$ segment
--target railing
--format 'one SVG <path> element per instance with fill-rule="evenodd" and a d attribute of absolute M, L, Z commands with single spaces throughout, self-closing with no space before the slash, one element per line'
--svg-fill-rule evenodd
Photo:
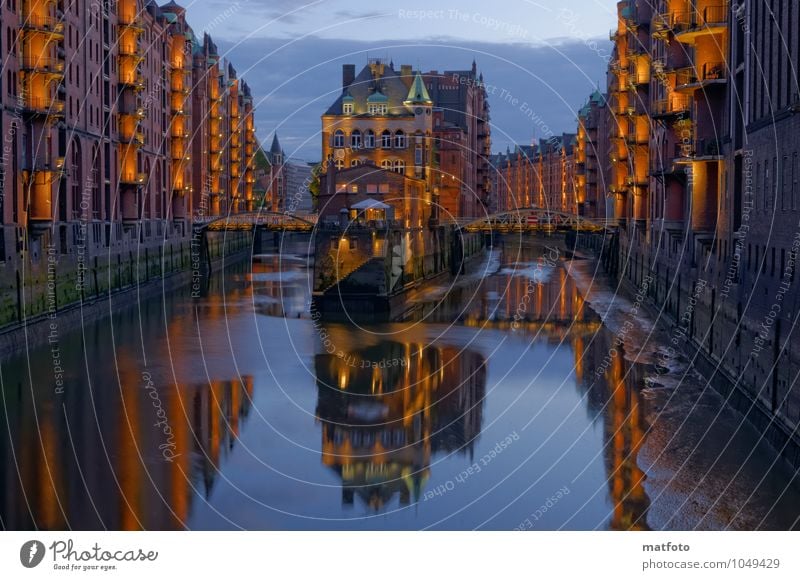
<path fill-rule="evenodd" d="M 699 11 L 676 11 L 673 16 L 672 30 L 677 34 L 695 31 L 703 28 L 724 25 L 727 23 L 728 11 L 728 4 L 719 4 L 721 5 L 708 6 Z"/>
<path fill-rule="evenodd" d="M 671 98 L 662 100 L 655 101 L 653 104 L 653 115 L 660 116 L 675 114 L 688 113 L 690 110 L 691 101 L 689 97 L 684 95 L 673 95 Z"/>
<path fill-rule="evenodd" d="M 25 100 L 25 109 L 32 112 L 50 115 L 63 115 L 65 108 L 65 103 L 55 98 L 31 97 L 27 97 Z"/>
<path fill-rule="evenodd" d="M 134 74 L 121 75 L 119 80 L 120 84 L 129 87 L 139 90 L 144 89 L 145 84 L 144 77 L 139 73 L 132 73 Z"/>
<path fill-rule="evenodd" d="M 22 23 L 21 25 L 23 29 L 41 32 L 46 32 L 54 34 L 62 34 L 64 29 L 64 23 L 51 17 L 36 15 L 31 15 L 22 18 Z"/>
<path fill-rule="evenodd" d="M 20 67 L 24 70 L 53 73 L 54 74 L 63 74 L 64 70 L 64 61 L 57 59 L 23 56 L 20 60 Z"/>
<path fill-rule="evenodd" d="M 120 173 L 119 180 L 120 184 L 127 185 L 143 185 L 147 180 L 147 174 L 138 172 L 124 171 Z"/>
<path fill-rule="evenodd" d="M 687 67 L 676 71 L 676 86 L 678 87 L 691 85 L 709 81 L 726 80 L 727 76 L 725 62 L 712 62 L 703 64 L 699 69 L 692 67 Z"/>
<path fill-rule="evenodd" d="M 132 144 L 139 146 L 143 146 L 145 142 L 145 137 L 143 132 L 139 130 L 121 130 L 119 136 L 121 143 Z"/>

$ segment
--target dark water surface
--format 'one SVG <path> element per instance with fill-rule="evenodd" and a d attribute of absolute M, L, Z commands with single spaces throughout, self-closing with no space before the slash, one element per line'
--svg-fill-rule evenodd
<path fill-rule="evenodd" d="M 561 261 L 561 253 L 539 246 L 512 249 L 496 248 L 476 272 L 416 292 L 417 310 L 408 322 L 362 327 L 317 322 L 310 315 L 306 259 L 297 254 L 264 255 L 218 276 L 206 297 L 192 300 L 187 290 L 147 300 L 72 332 L 55 327 L 53 342 L 1 363 L 0 523 L 4 529 L 515 529 L 788 529 L 799 526 L 800 490 L 774 451 L 678 358 L 662 369 L 665 337 L 599 278 L 591 261 Z"/>

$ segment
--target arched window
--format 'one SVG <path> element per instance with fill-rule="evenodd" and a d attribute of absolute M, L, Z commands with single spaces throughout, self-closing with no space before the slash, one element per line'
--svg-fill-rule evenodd
<path fill-rule="evenodd" d="M 392 144 L 392 135 L 389 130 L 385 130 L 381 135 L 381 147 L 385 149 L 391 148 Z"/>
<path fill-rule="evenodd" d="M 394 171 L 402 175 L 406 174 L 405 173 L 405 162 L 401 160 L 396 160 L 394 163 Z"/>
<path fill-rule="evenodd" d="M 337 148 L 343 148 L 345 145 L 345 133 L 341 130 L 337 130 L 334 134 L 333 142 L 333 146 Z"/>
<path fill-rule="evenodd" d="M 358 159 L 352 159 L 351 162 L 351 167 L 357 167 L 360 163 Z"/>
<path fill-rule="evenodd" d="M 395 148 L 403 149 L 407 147 L 406 135 L 402 130 L 398 130 L 395 134 L 394 143 Z"/>
<path fill-rule="evenodd" d="M 362 135 L 360 130 L 354 130 L 351 134 L 351 139 L 350 137 L 351 144 L 351 148 L 356 149 L 360 149 L 362 146 Z"/>
<path fill-rule="evenodd" d="M 387 170 L 391 170 L 392 168 L 392 161 L 387 159 L 386 159 L 381 162 L 381 168 Z"/>
<path fill-rule="evenodd" d="M 336 159 L 335 161 L 335 165 L 338 170 L 340 170 L 344 168 L 344 160 L 342 159 Z"/>
<path fill-rule="evenodd" d="M 375 147 L 375 136 L 374 132 L 370 129 L 365 133 L 364 138 L 364 147 L 371 149 Z"/>

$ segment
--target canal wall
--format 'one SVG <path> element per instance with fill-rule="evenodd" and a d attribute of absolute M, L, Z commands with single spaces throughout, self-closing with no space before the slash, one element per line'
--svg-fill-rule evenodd
<path fill-rule="evenodd" d="M 459 274 L 470 259 L 483 251 L 485 239 L 481 233 L 467 233 L 448 227 L 412 228 L 390 228 L 380 231 L 373 228 L 350 227 L 344 232 L 336 228 L 316 230 L 314 242 L 314 309 L 327 317 L 343 315 L 350 317 L 362 314 L 369 319 L 376 317 L 389 318 L 402 313 L 406 306 L 406 292 L 420 284 L 444 274 Z"/>
<path fill-rule="evenodd" d="M 127 242 L 100 250 L 88 247 L 79 252 L 61 253 L 57 244 L 50 244 L 46 238 L 36 243 L 22 258 L 0 264 L 0 355 L 21 351 L 31 345 L 46 342 L 52 322 L 57 319 L 60 329 L 75 327 L 85 321 L 107 315 L 112 304 L 116 308 L 155 294 L 190 285 L 199 295 L 207 283 L 208 263 L 215 269 L 246 259 L 251 253 L 253 236 L 249 231 L 207 232 L 207 258 L 201 262 L 199 242 L 187 236 L 163 239 L 160 243 L 139 244 L 135 237 L 127 238 Z"/>
<path fill-rule="evenodd" d="M 688 267 L 679 258 L 672 262 L 668 256 L 650 256 L 642 249 L 649 246 L 638 239 L 631 239 L 623 232 L 614 239 L 575 239 L 575 247 L 589 249 L 609 263 L 606 270 L 618 280 L 621 289 L 631 296 L 644 292 L 646 299 L 644 305 L 669 334 L 671 341 L 669 348 L 687 354 L 694 367 L 727 402 L 762 433 L 764 437 L 795 470 L 800 469 L 800 438 L 797 433 L 800 422 L 800 341 L 791 335 L 798 316 L 798 290 L 766 277 L 754 276 L 743 263 L 723 270 L 714 267 L 714 259 Z"/>

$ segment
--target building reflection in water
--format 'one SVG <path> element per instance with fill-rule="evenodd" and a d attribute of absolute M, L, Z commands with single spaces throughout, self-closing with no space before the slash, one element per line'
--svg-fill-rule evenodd
<path fill-rule="evenodd" d="M 119 355 L 120 389 L 108 384 L 91 392 L 85 389 L 69 389 L 61 396 L 48 396 L 45 389 L 5 389 L 0 411 L 9 420 L 9 436 L 0 437 L 0 460 L 4 466 L 0 500 L 0 516 L 4 529 L 107 529 L 128 530 L 151 529 L 182 529 L 190 512 L 192 498 L 201 493 L 208 496 L 225 455 L 234 447 L 242 421 L 247 417 L 253 392 L 252 377 L 245 377 L 240 381 L 214 381 L 210 385 L 167 387 L 143 374 L 131 358 Z"/>
<path fill-rule="evenodd" d="M 471 328 L 513 331 L 555 345 L 569 345 L 574 355 L 575 384 L 587 394 L 589 409 L 604 425 L 603 449 L 610 500 L 613 506 L 609 527 L 616 530 L 633 530 L 646 529 L 646 512 L 650 504 L 643 485 L 646 476 L 636 461 L 647 431 L 646 416 L 640 390 L 644 382 L 642 365 L 632 364 L 624 360 L 621 346 L 617 345 L 618 355 L 608 361 L 614 337 L 595 312 L 587 305 L 574 280 L 563 267 L 548 267 L 539 247 L 533 253 L 526 247 L 521 254 L 521 261 L 501 268 L 499 274 L 482 280 L 478 292 L 472 284 L 456 287 L 432 309 L 429 304 L 422 304 L 416 317 L 445 323 L 456 316 L 463 325 Z M 600 374 L 594 372 L 603 365 Z"/>
<path fill-rule="evenodd" d="M 396 497 L 402 506 L 419 500 L 430 473 L 432 458 L 436 455 L 458 453 L 468 455 L 471 462 L 474 444 L 480 434 L 486 382 L 485 359 L 477 353 L 450 347 L 435 347 L 412 343 L 384 342 L 378 345 L 342 353 L 317 355 L 315 362 L 318 392 L 317 419 L 322 423 L 322 463 L 337 472 L 342 479 L 342 504 L 353 504 L 357 495 L 364 504 L 375 510 L 383 508 Z"/>
<path fill-rule="evenodd" d="M 308 304 L 310 300 L 310 283 L 308 279 L 307 259 L 288 253 L 254 256 L 252 263 L 252 270 L 247 274 L 248 293 L 252 292 L 252 298 L 257 312 L 262 315 L 274 317 L 296 318 L 308 316 Z"/>

